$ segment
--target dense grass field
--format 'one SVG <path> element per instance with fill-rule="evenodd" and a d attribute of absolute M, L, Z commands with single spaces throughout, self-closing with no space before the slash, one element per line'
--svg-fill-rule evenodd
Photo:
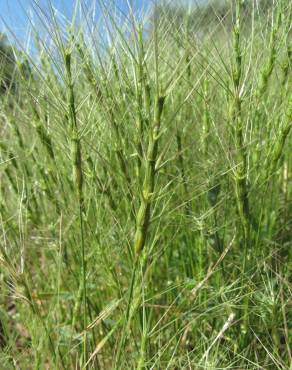
<path fill-rule="evenodd" d="M 0 363 L 0 369 L 137 369 L 193 369 L 249 369 L 292 370 L 291 244 L 292 240 L 292 145 L 291 33 L 292 7 L 290 0 L 274 0 L 264 10 L 260 1 L 233 0 L 222 8 L 218 6 L 185 10 L 161 6 L 141 16 L 129 8 L 126 15 L 100 1 L 100 14 L 97 21 L 83 1 L 77 7 L 72 21 L 64 20 L 50 5 L 45 9 L 34 5 L 35 15 L 42 28 L 31 25 L 31 53 L 15 41 L 13 80 L 6 83 L 0 102 Z"/>

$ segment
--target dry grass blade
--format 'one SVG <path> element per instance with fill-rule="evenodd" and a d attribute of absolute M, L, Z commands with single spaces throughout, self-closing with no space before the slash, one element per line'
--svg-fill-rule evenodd
<path fill-rule="evenodd" d="M 232 240 L 229 244 L 224 250 L 217 261 L 212 265 L 210 266 L 206 275 L 204 279 L 195 286 L 191 291 L 192 297 L 195 298 L 196 298 L 198 292 L 206 283 L 216 271 L 217 268 L 223 260 L 227 254 L 230 250 L 232 246 L 235 239 L 235 235 Z"/>

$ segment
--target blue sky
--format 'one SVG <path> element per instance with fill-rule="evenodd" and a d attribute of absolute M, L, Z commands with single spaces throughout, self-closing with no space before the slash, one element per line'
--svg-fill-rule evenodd
<path fill-rule="evenodd" d="M 42 9 L 48 8 L 49 1 L 57 9 L 68 18 L 72 15 L 75 0 L 0 0 L 0 32 L 7 32 L 7 28 L 21 41 L 25 40 L 27 36 L 28 20 L 31 16 L 33 20 L 38 18 L 34 15 L 33 4 L 38 3 Z M 120 10 L 126 12 L 127 6 L 127 0 L 107 0 L 107 3 L 114 3 Z M 130 0 L 138 11 L 142 9 L 145 4 L 149 3 L 150 0 Z M 82 0 L 81 4 L 92 4 L 92 0 Z"/>
<path fill-rule="evenodd" d="M 38 18 L 32 8 L 37 8 L 35 4 L 38 3 L 41 9 L 46 9 L 50 3 L 58 10 L 67 17 L 71 17 L 74 6 L 76 0 L 0 0 L 0 32 L 5 32 L 10 38 L 10 40 L 15 41 L 15 37 L 21 43 L 28 39 L 28 32 L 29 18 L 32 19 L 35 24 L 37 24 Z M 127 13 L 127 5 L 128 1 L 133 4 L 134 9 L 138 11 L 144 9 L 155 0 L 102 0 L 108 4 L 113 4 L 123 12 Z M 88 9 L 95 1 L 96 5 L 100 0 L 81 0 L 81 4 Z M 208 0 L 167 0 L 170 1 L 184 3 L 191 1 L 194 3 L 202 3 Z"/>

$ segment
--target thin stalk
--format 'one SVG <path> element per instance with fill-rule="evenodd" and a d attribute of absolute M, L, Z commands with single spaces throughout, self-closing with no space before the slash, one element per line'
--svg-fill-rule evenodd
<path fill-rule="evenodd" d="M 74 84 L 73 82 L 71 68 L 71 52 L 68 48 L 65 52 L 64 57 L 66 71 L 68 95 L 67 97 L 68 101 L 69 120 L 71 133 L 71 156 L 73 164 L 73 181 L 75 181 L 76 188 L 79 207 L 80 234 L 81 240 L 81 270 L 82 278 L 83 300 L 83 329 L 85 333 L 83 343 L 83 363 L 86 364 L 88 359 L 87 356 L 87 340 L 86 336 L 87 318 L 87 297 L 86 274 L 86 259 L 85 252 L 84 229 L 84 207 L 83 184 L 82 156 L 81 149 L 81 142 L 77 124 L 77 118 L 75 102 Z"/>
<path fill-rule="evenodd" d="M 155 105 L 154 122 L 150 130 L 147 154 L 145 161 L 145 173 L 142 190 L 140 205 L 136 220 L 136 227 L 134 243 L 134 248 L 136 256 L 139 256 L 144 248 L 150 222 L 151 205 L 154 197 L 155 176 L 156 172 L 155 167 L 158 154 L 158 145 L 160 134 L 161 119 L 165 100 L 165 97 L 157 95 Z"/>
<path fill-rule="evenodd" d="M 259 83 L 257 89 L 255 93 L 256 109 L 254 115 L 254 123 L 255 129 L 261 136 L 261 132 L 265 135 L 269 135 L 271 129 L 270 125 L 267 125 L 266 129 L 263 133 L 263 129 L 259 126 L 264 116 L 263 110 L 264 102 L 263 96 L 264 96 L 268 89 L 269 83 L 275 66 L 277 55 L 277 38 L 279 30 L 281 24 L 282 16 L 281 10 L 279 5 L 278 11 L 275 22 L 273 23 L 270 36 L 269 49 L 269 55 L 260 72 Z M 259 164 L 260 154 L 260 145 L 255 154 L 255 161 Z"/>
<path fill-rule="evenodd" d="M 242 114 L 242 101 L 240 89 L 242 74 L 242 52 L 240 43 L 241 23 L 241 10 L 242 4 L 241 0 L 236 0 L 236 19 L 233 30 L 234 63 L 233 72 L 233 91 L 234 93 L 232 105 L 232 121 L 234 129 L 237 160 L 237 166 L 235 172 L 235 187 L 237 208 L 243 232 L 243 238 L 245 250 L 245 257 L 247 250 L 250 233 L 250 219 L 248 181 L 248 155 L 244 138 L 244 128 Z"/>
<path fill-rule="evenodd" d="M 201 137 L 202 141 L 202 147 L 203 155 L 206 156 L 208 155 L 209 143 L 210 125 L 211 121 L 210 116 L 210 109 L 209 104 L 210 100 L 209 95 L 209 81 L 206 79 L 204 82 L 203 92 L 204 110 L 203 118 L 202 135 Z"/>
<path fill-rule="evenodd" d="M 290 96 L 283 126 L 280 130 L 277 140 L 274 146 L 272 154 L 270 158 L 270 165 L 268 173 L 268 178 L 273 174 L 277 167 L 277 165 L 282 155 L 284 150 L 285 143 L 290 132 L 292 127 L 292 95 L 290 95 Z"/>
<path fill-rule="evenodd" d="M 142 30 L 140 26 L 137 31 L 138 33 L 138 46 L 139 50 L 138 55 L 138 62 L 136 75 L 136 91 L 137 107 L 136 130 L 136 138 L 137 160 L 137 176 L 139 179 L 141 169 L 143 153 L 143 149 L 142 142 L 143 144 L 144 122 L 144 118 L 142 113 L 143 103 L 143 93 L 145 84 L 144 61 L 145 56 L 143 44 Z"/>
<path fill-rule="evenodd" d="M 52 141 L 50 137 L 43 126 L 41 117 L 37 109 L 33 100 L 32 98 L 31 101 L 31 109 L 33 116 L 32 124 L 36 130 L 37 133 L 49 156 L 52 160 L 54 163 L 55 161 L 55 155 L 54 153 Z M 26 72 L 24 68 L 24 64 L 22 63 L 18 63 L 18 68 L 23 81 L 27 80 Z"/>
<path fill-rule="evenodd" d="M 234 130 L 236 155 L 237 164 L 235 171 L 235 194 L 238 214 L 240 220 L 241 236 L 239 242 L 243 241 L 244 252 L 243 263 L 243 273 L 245 273 L 247 268 L 247 259 L 249 259 L 250 253 L 249 249 L 250 243 L 250 217 L 249 202 L 248 179 L 248 156 L 245 139 L 244 138 L 244 129 L 242 113 L 241 81 L 243 74 L 241 39 L 241 20 L 242 0 L 236 0 L 236 17 L 233 29 L 233 43 L 234 53 L 233 76 L 232 122 Z M 247 338 L 246 334 L 248 325 L 248 317 L 249 299 L 248 294 L 244 299 L 242 311 L 242 346 L 246 344 Z"/>

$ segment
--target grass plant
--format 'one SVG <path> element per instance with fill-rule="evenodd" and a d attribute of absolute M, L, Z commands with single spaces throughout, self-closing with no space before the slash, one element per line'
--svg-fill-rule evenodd
<path fill-rule="evenodd" d="M 234 1 L 218 6 L 179 8 L 154 5 L 141 15 L 126 1 L 128 8 L 125 13 L 113 3 L 101 0 L 90 5 L 76 1 L 73 20 L 66 19 L 55 10 L 50 2 L 46 8 L 33 1 L 34 14 L 42 27 L 31 21 L 32 51 L 28 53 L 15 39 L 14 54 L 15 58 L 14 87 L 1 92 L 0 109 L 1 134 L 0 147 L 0 269 L 1 305 L 0 328 L 0 362 L 3 369 L 282 369 L 291 369 L 291 236 L 292 224 L 291 69 L 291 3 L 287 0 L 273 0 L 272 6 L 263 1 Z M 95 6 L 99 7 L 99 19 L 90 17 Z"/>

